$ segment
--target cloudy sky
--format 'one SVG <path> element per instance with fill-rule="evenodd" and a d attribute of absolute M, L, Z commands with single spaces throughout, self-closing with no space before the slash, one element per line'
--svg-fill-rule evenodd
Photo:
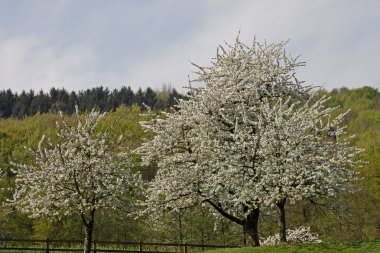
<path fill-rule="evenodd" d="M 248 45 L 256 35 L 258 41 L 278 42 L 288 40 L 287 49 L 293 56 L 301 54 L 301 60 L 306 61 L 307 65 L 298 71 L 299 77 L 308 83 L 323 86 L 329 89 L 336 87 L 359 87 L 367 84 L 380 89 L 380 0 L 320 0 L 316 1 L 302 0 L 170 0 L 0 0 L 0 90 L 10 88 L 15 91 L 34 89 L 48 91 L 52 86 L 70 90 L 80 90 L 102 85 L 110 89 L 119 88 L 124 85 L 135 89 L 149 86 L 159 89 L 164 83 L 180 89 L 186 85 L 188 78 L 194 69 L 190 62 L 206 66 L 215 54 L 217 46 L 225 41 L 232 43 L 240 29 L 240 39 Z"/>

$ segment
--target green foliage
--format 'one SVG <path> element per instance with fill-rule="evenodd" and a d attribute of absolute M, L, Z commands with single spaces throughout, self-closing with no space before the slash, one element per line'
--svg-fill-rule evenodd
<path fill-rule="evenodd" d="M 178 212 L 165 214 L 158 220 L 152 221 L 146 218 L 145 223 L 151 227 L 151 230 L 145 232 L 144 237 L 152 237 L 161 242 L 167 242 L 195 244 L 201 244 L 234 245 L 238 245 L 242 243 L 243 236 L 242 234 L 241 227 L 231 222 L 227 221 L 221 217 L 217 218 L 209 211 L 209 208 L 197 206 L 191 208 L 182 210 Z"/>
<path fill-rule="evenodd" d="M 141 240 L 146 240 L 142 235 L 144 230 L 146 230 L 141 219 L 136 219 L 133 217 L 127 216 L 127 214 L 121 211 L 117 210 L 106 210 L 98 213 L 95 223 L 94 239 L 98 241 L 126 241 L 137 242 Z"/>
<path fill-rule="evenodd" d="M 41 218 L 33 220 L 33 239 L 46 239 L 59 240 L 63 238 L 70 240 L 76 240 L 83 237 L 82 232 L 82 222 L 78 217 L 74 216 L 72 217 L 65 217 L 58 220 L 58 219 L 53 220 L 49 219 L 45 219 Z"/>

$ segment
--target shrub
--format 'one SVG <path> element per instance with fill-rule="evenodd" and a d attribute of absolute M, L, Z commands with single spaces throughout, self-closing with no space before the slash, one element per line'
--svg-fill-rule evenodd
<path fill-rule="evenodd" d="M 323 241 L 319 239 L 319 235 L 310 231 L 310 227 L 306 227 L 302 226 L 300 227 L 293 230 L 288 228 L 287 232 L 287 242 L 290 243 L 320 243 Z M 280 243 L 280 239 L 279 234 L 275 234 L 277 235 L 267 237 L 266 239 L 261 242 L 261 245 L 273 245 L 278 244 Z"/>

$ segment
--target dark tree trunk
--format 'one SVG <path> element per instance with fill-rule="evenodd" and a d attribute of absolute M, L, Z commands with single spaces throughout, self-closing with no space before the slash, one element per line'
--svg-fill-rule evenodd
<path fill-rule="evenodd" d="M 95 210 L 91 210 L 90 215 L 87 222 L 85 215 L 83 214 L 82 213 L 82 218 L 83 224 L 85 228 L 84 247 L 84 253 L 91 253 L 91 249 L 93 238 L 94 219 L 95 215 Z"/>
<path fill-rule="evenodd" d="M 254 246 L 260 246 L 258 231 L 258 221 L 260 212 L 258 208 L 253 209 L 247 216 L 245 219 L 241 219 L 236 217 L 235 216 L 230 214 L 223 209 L 220 203 L 215 203 L 212 201 L 208 199 L 204 201 L 208 203 L 213 207 L 223 216 L 231 221 L 235 222 L 235 223 L 240 225 L 243 227 L 244 241 L 246 235 L 249 235 L 251 239 L 251 245 Z M 248 211 L 248 207 L 244 205 L 243 210 L 245 213 Z"/>
<path fill-rule="evenodd" d="M 90 226 L 85 226 L 85 230 L 84 247 L 84 253 L 89 253 L 91 252 L 92 236 L 92 229 L 94 229 Z"/>
<path fill-rule="evenodd" d="M 258 208 L 256 208 L 251 211 L 246 218 L 243 225 L 244 233 L 245 235 L 249 235 L 250 237 L 250 244 L 255 247 L 260 245 L 258 230 L 258 226 L 259 216 L 260 212 Z"/>
<path fill-rule="evenodd" d="M 278 207 L 277 211 L 278 217 L 278 224 L 279 228 L 280 242 L 286 243 L 287 242 L 286 233 L 286 223 L 285 208 L 286 198 L 284 198 L 276 203 L 277 207 Z"/>

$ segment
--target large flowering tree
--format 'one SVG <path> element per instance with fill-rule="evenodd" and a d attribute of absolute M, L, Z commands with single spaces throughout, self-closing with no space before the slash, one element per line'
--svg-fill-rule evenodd
<path fill-rule="evenodd" d="M 286 242 L 285 211 L 284 206 L 287 199 L 296 201 L 305 198 L 335 194 L 353 175 L 349 168 L 354 165 L 353 156 L 356 151 L 337 138 L 344 130 L 339 126 L 344 115 L 340 115 L 330 122 L 327 120 L 332 110 L 324 108 L 325 99 L 312 102 L 315 98 L 311 97 L 310 88 L 304 86 L 295 76 L 294 70 L 303 64 L 285 53 L 284 43 L 266 45 L 255 42 L 251 47 L 247 47 L 237 39 L 235 45 L 227 45 L 227 49 L 220 47 L 210 67 L 198 67 L 197 77 L 193 82 L 202 84 L 201 88 L 190 88 L 188 99 L 180 100 L 176 110 L 142 123 L 143 127 L 156 133 L 155 138 L 143 144 L 137 151 L 142 154 L 144 162 L 158 161 L 159 169 L 156 178 L 150 185 L 147 204 L 149 209 L 155 211 L 159 208 L 170 211 L 201 203 L 207 204 L 224 217 L 242 226 L 245 233 L 251 235 L 252 245 L 259 246 L 258 221 L 261 208 L 278 207 L 281 240 Z"/>
<path fill-rule="evenodd" d="M 80 215 L 85 229 L 84 248 L 85 253 L 90 253 L 95 214 L 98 210 L 104 208 L 124 208 L 133 205 L 135 197 L 139 195 L 142 188 L 142 181 L 139 173 L 131 173 L 131 165 L 125 155 L 117 152 L 117 143 L 110 140 L 107 132 L 98 132 L 95 128 L 104 115 L 94 110 L 82 120 L 77 110 L 77 126 L 71 126 L 65 122 L 57 123 L 57 139 L 55 143 L 43 137 L 39 143 L 37 151 L 30 150 L 35 158 L 35 163 L 28 165 L 17 165 L 16 178 L 16 190 L 14 194 L 14 202 L 20 209 L 31 217 L 54 216 L 58 217 L 76 214 Z"/>
<path fill-rule="evenodd" d="M 205 84 L 204 88 L 190 89 L 189 98 L 180 101 L 176 112 L 166 113 L 164 118 L 156 118 L 141 125 L 157 134 L 153 140 L 144 144 L 137 151 L 143 155 L 143 161 L 147 163 L 157 159 L 160 169 L 156 178 L 151 185 L 148 205 L 153 209 L 160 206 L 170 210 L 174 210 L 199 203 L 207 203 L 220 214 L 242 226 L 245 232 L 251 236 L 253 245 L 259 245 L 259 237 L 257 231 L 259 209 L 263 202 L 263 188 L 260 172 L 264 158 L 259 147 L 260 133 L 265 127 L 259 119 L 261 111 L 260 107 L 264 99 L 287 96 L 300 99 L 306 96 L 307 92 L 293 74 L 294 69 L 302 64 L 284 53 L 284 43 L 265 45 L 255 42 L 249 48 L 238 40 L 234 45 L 227 45 L 227 49 L 220 47 L 210 68 L 198 67 L 197 78 L 194 82 Z"/>

